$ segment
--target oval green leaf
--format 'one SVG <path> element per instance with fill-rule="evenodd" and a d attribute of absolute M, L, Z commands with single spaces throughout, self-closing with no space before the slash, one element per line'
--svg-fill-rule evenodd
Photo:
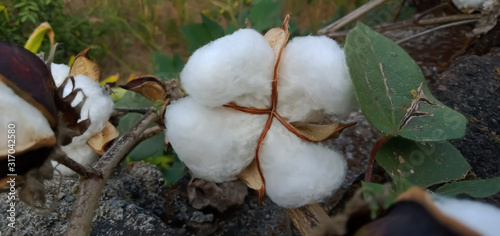
<path fill-rule="evenodd" d="M 436 184 L 448 182 L 455 180 L 463 179 L 471 167 L 457 149 L 450 142 L 417 142 L 399 137 L 395 137 L 386 142 L 379 150 L 376 156 L 376 160 L 379 165 L 383 167 L 394 180 L 405 179 L 413 184 L 424 188 Z"/>
<path fill-rule="evenodd" d="M 469 180 L 450 183 L 442 186 L 436 190 L 438 194 L 451 197 L 464 196 L 468 196 L 476 198 L 484 198 L 496 194 L 500 192 L 500 177 L 495 177 L 495 178 L 475 180 Z"/>
<path fill-rule="evenodd" d="M 464 137 L 467 119 L 461 114 L 439 102 L 431 93 L 427 86 L 420 68 L 405 51 L 394 42 L 360 23 L 356 27 L 348 34 L 345 48 L 346 59 L 360 105 L 363 112 L 368 120 L 376 129 L 385 134 L 398 135 L 416 141 L 439 141 Z"/>

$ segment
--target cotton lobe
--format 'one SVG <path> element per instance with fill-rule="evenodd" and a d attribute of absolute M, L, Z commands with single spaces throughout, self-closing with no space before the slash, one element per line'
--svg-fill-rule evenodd
<path fill-rule="evenodd" d="M 434 203 L 441 212 L 448 216 L 457 220 L 468 227 L 485 236 L 496 236 L 500 231 L 500 209 L 494 206 L 475 201 L 467 200 L 463 200 L 441 197 L 436 197 Z"/>
<path fill-rule="evenodd" d="M 99 155 L 92 150 L 86 143 L 88 139 L 101 131 L 110 117 L 113 110 L 113 102 L 111 98 L 99 85 L 99 84 L 90 78 L 84 75 L 78 75 L 73 78 L 76 83 L 68 82 L 64 88 L 63 97 L 65 97 L 69 95 L 73 89 L 81 89 L 82 91 L 78 93 L 71 105 L 76 106 L 85 98 L 84 104 L 81 110 L 79 122 L 90 118 L 90 125 L 86 131 L 82 134 L 73 138 L 70 144 L 62 147 L 63 151 L 72 159 L 83 165 L 89 166 L 96 161 Z M 51 64 L 52 74 L 56 85 L 60 86 L 69 73 L 70 68 L 64 65 Z M 66 175 L 76 174 L 66 167 L 60 165 L 56 168 Z"/>
<path fill-rule="evenodd" d="M 0 131 L 3 135 L 0 136 L 0 153 L 6 154 L 9 148 L 7 143 L 8 125 L 13 123 L 15 126 L 15 146 L 18 153 L 27 149 L 38 143 L 42 139 L 48 139 L 54 136 L 54 134 L 47 120 L 40 111 L 20 97 L 10 88 L 0 81 L 0 109 L 3 115 L 0 116 Z"/>
<path fill-rule="evenodd" d="M 221 106 L 230 103 L 243 107 L 250 107 L 264 109 L 270 106 L 271 85 L 277 56 L 265 38 L 254 30 L 244 29 L 219 39 L 197 50 L 190 58 L 181 74 L 182 85 L 190 96 L 168 106 L 165 117 L 166 135 L 180 158 L 192 171 L 195 176 L 212 181 L 220 182 L 233 179 L 255 158 L 257 143 L 269 115 L 250 114 Z M 349 77 L 343 51 L 334 41 L 325 37 L 297 37 L 284 49 L 278 69 L 278 113 L 288 121 L 312 121 L 325 114 L 342 116 L 350 112 L 353 103 L 352 84 Z M 269 197 L 280 206 L 292 208 L 319 201 L 331 195 L 342 183 L 347 169 L 345 159 L 338 153 L 322 145 L 304 141 L 288 130 L 278 121 L 274 120 L 259 153 L 263 175 L 266 181 L 266 190 Z"/>

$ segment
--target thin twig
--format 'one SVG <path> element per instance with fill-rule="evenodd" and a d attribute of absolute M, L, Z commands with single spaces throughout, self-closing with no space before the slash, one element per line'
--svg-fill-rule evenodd
<path fill-rule="evenodd" d="M 432 32 L 438 30 L 450 27 L 476 22 L 479 19 L 470 19 L 472 20 L 467 20 L 456 22 L 451 23 L 443 25 L 421 32 L 403 39 L 395 42 L 399 44 L 401 43 L 412 39 Z"/>
<path fill-rule="evenodd" d="M 318 31 L 318 34 L 322 35 L 326 35 L 330 32 L 333 32 L 341 28 L 351 22 L 357 19 L 364 14 L 369 11 L 385 2 L 387 0 L 373 0 L 366 3 L 362 6 L 360 7 L 336 21 L 322 29 Z"/>
<path fill-rule="evenodd" d="M 142 135 L 151 123 L 156 122 L 159 118 L 158 114 L 154 111 L 148 111 L 136 124 L 115 143 L 93 167 L 93 168 L 102 173 L 102 179 L 81 179 L 78 197 L 74 205 L 75 207 L 73 211 L 66 235 L 75 236 L 86 236 L 90 234 L 92 220 L 102 191 L 112 171 L 126 154 L 130 152 L 138 143 Z"/>
<path fill-rule="evenodd" d="M 397 22 L 395 23 L 383 24 L 376 26 L 370 28 L 380 33 L 384 32 L 416 26 L 423 26 L 443 24 L 460 21 L 476 19 L 480 18 L 480 14 L 462 14 L 460 15 L 455 15 L 439 17 L 429 18 L 423 19 L 416 21 L 414 19 L 410 19 L 403 21 Z M 324 34 L 325 35 L 332 38 L 342 38 L 346 36 L 350 31 L 333 32 L 329 31 Z"/>
<path fill-rule="evenodd" d="M 80 164 L 67 156 L 67 154 L 63 151 L 59 145 L 56 145 L 51 155 L 51 158 L 61 164 L 67 167 L 75 172 L 80 176 L 85 179 L 92 178 L 102 178 L 102 174 L 98 171 L 92 168 L 86 167 Z"/>
<path fill-rule="evenodd" d="M 374 144 L 372 147 L 368 161 L 367 168 L 365 174 L 365 182 L 369 183 L 370 181 L 371 183 L 372 172 L 375 161 L 376 153 L 377 155 L 378 151 L 383 145 L 385 143 L 393 137 L 390 135 L 384 135 L 378 139 Z"/>
<path fill-rule="evenodd" d="M 159 126 L 152 126 L 154 127 L 147 128 L 141 136 L 139 140 L 140 140 L 141 143 L 142 141 L 152 137 L 160 133 L 165 129 Z"/>

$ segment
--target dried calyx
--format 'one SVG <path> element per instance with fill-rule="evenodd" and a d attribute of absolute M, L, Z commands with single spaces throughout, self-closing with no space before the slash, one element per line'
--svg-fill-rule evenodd
<path fill-rule="evenodd" d="M 243 29 L 215 41 L 197 50 L 191 57 L 181 74 L 181 82 L 190 96 L 170 105 L 166 113 L 167 136 L 178 155 L 197 177 L 217 182 L 222 182 L 239 177 L 250 187 L 258 191 L 261 199 L 266 191 L 274 202 L 285 207 L 297 207 L 319 201 L 331 195 L 342 183 L 346 170 L 346 163 L 341 155 L 321 144 L 314 144 L 339 135 L 344 128 L 351 125 L 334 124 L 326 125 L 310 124 L 321 120 L 327 114 L 342 116 L 349 113 L 353 104 L 353 93 L 343 51 L 334 41 L 326 37 L 296 37 L 287 47 L 289 14 L 281 27 L 272 29 L 263 36 L 251 29 Z"/>

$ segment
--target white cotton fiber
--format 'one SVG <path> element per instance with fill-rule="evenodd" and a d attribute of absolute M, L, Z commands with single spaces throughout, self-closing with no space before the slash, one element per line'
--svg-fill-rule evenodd
<path fill-rule="evenodd" d="M 97 153 L 85 143 L 72 143 L 61 148 L 67 155 L 70 158 L 82 165 L 88 167 L 92 166 L 99 158 L 99 154 Z M 57 165 L 56 169 L 60 171 L 62 175 L 67 176 L 76 175 L 76 173 L 63 165 L 58 165 L 57 166 L 58 162 L 52 161 L 52 165 L 55 166 Z"/>
<path fill-rule="evenodd" d="M 277 109 L 280 114 L 291 122 L 298 121 L 309 121 L 309 118 L 318 112 L 324 111 L 326 113 L 339 116 L 344 116 L 350 113 L 353 107 L 355 101 L 352 82 L 350 78 L 344 52 L 336 42 L 325 36 L 307 36 L 305 37 L 296 37 L 286 46 L 282 54 L 282 59 L 279 69 L 279 82 L 278 86 L 279 96 L 278 105 Z"/>
<path fill-rule="evenodd" d="M 113 102 L 111 98 L 99 85 L 99 84 L 88 77 L 83 75 L 78 75 L 74 77 L 75 83 L 75 89 L 81 89 L 87 98 L 82 108 L 80 121 L 87 119 L 90 115 L 90 120 L 91 124 L 84 134 L 73 138 L 72 142 L 80 144 L 84 143 L 92 136 L 98 133 L 102 130 L 109 119 L 113 110 Z M 76 106 L 84 98 L 80 91 L 72 103 L 72 106 Z M 64 90 L 63 96 L 65 97 L 70 93 L 73 86 L 69 81 Z"/>
<path fill-rule="evenodd" d="M 467 200 L 463 200 L 441 197 L 435 197 L 435 204 L 441 212 L 448 216 L 457 220 L 463 224 L 485 236 L 494 236 L 499 235 L 500 229 L 500 209 L 494 206 L 475 201 Z"/>
<path fill-rule="evenodd" d="M 7 155 L 9 149 L 7 140 L 8 130 L 8 124 L 15 124 L 15 149 L 17 154 L 19 154 L 23 151 L 39 142 L 41 140 L 48 139 L 55 143 L 55 139 L 54 134 L 47 120 L 38 109 L 37 109 L 13 92 L 13 90 L 6 86 L 4 83 L 0 82 L 0 145 L 0 155 Z"/>
<path fill-rule="evenodd" d="M 460 9 L 464 9 L 471 8 L 477 10 L 481 9 L 483 5 L 486 1 L 484 0 L 452 0 L 452 1 L 457 8 Z"/>
<path fill-rule="evenodd" d="M 266 191 L 268 196 L 277 204 L 286 208 L 294 208 L 321 201 L 333 194 L 335 190 L 339 188 L 343 181 L 347 170 L 346 162 L 342 155 L 322 145 L 307 142 L 300 139 L 286 129 L 275 119 L 271 128 L 267 135 L 261 150 L 260 156 L 261 166 L 266 182 Z"/>
<path fill-rule="evenodd" d="M 220 182 L 232 180 L 251 162 L 254 157 L 258 139 L 266 121 L 267 116 L 248 114 L 230 109 L 221 107 L 215 108 L 210 108 L 197 104 L 191 96 L 177 101 L 167 107 L 167 110 L 165 115 L 166 135 L 181 160 L 185 163 L 195 176 L 209 181 Z"/>
<path fill-rule="evenodd" d="M 69 74 L 70 68 L 70 67 L 64 64 L 59 64 L 51 63 L 51 70 L 52 76 L 54 80 L 56 87 L 59 87 L 64 81 Z"/>
<path fill-rule="evenodd" d="M 269 106 L 274 62 L 274 56 L 271 48 L 263 36 L 254 30 L 250 29 L 241 29 L 230 35 L 218 39 L 210 43 L 199 49 L 192 55 L 181 73 L 181 82 L 186 91 L 197 103 L 212 107 L 221 106 L 230 102 L 235 102 L 241 106 L 246 106 L 264 108 Z"/>

